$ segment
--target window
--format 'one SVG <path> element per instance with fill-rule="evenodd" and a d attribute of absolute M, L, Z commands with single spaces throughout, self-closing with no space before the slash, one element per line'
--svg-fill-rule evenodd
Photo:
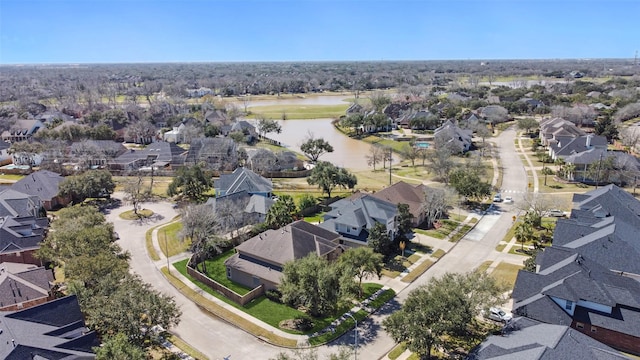
<path fill-rule="evenodd" d="M 231 278 L 231 270 L 228 266 L 226 270 L 227 276 L 227 278 Z"/>
<path fill-rule="evenodd" d="M 582 323 L 577 323 L 576 326 L 578 329 L 582 329 L 584 328 L 584 324 Z"/>
<path fill-rule="evenodd" d="M 569 300 L 566 300 L 565 309 L 567 310 L 571 310 L 573 306 L 573 302 Z"/>
<path fill-rule="evenodd" d="M 597 332 L 597 327 L 591 326 L 591 332 L 593 333 Z"/>

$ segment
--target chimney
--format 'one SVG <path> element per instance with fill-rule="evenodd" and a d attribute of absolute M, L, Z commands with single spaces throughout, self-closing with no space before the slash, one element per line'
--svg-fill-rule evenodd
<path fill-rule="evenodd" d="M 586 147 L 589 148 L 591 147 L 591 140 L 593 136 L 594 135 L 590 134 L 588 136 L 587 134 L 586 143 Z"/>

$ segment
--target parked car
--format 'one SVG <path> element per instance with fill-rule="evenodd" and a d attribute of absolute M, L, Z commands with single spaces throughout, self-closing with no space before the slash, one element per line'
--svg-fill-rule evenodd
<path fill-rule="evenodd" d="M 506 323 L 510 321 L 512 319 L 512 315 L 509 314 L 504 311 L 500 308 L 496 307 L 491 307 L 488 312 L 484 312 L 485 317 L 498 322 L 502 322 Z"/>
<path fill-rule="evenodd" d="M 513 198 L 510 196 L 506 196 L 503 201 L 505 204 L 509 204 L 513 203 Z"/>
<path fill-rule="evenodd" d="M 493 198 L 493 202 L 501 202 L 502 200 L 501 194 L 499 193 L 497 193 Z"/>
<path fill-rule="evenodd" d="M 566 216 L 565 212 L 561 210 L 556 209 L 552 209 L 547 212 L 548 217 L 549 216 L 554 217 L 562 217 Z"/>

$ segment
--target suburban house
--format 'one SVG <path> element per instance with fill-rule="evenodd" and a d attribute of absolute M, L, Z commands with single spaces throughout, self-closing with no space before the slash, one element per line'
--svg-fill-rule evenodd
<path fill-rule="evenodd" d="M 576 126 L 575 124 L 567 120 L 560 118 L 547 118 L 540 121 L 540 129 L 539 136 L 541 140 L 541 144 L 545 146 L 549 145 L 550 141 L 554 140 L 557 142 L 561 137 L 568 138 L 572 138 L 587 135 L 584 131 Z"/>
<path fill-rule="evenodd" d="M 640 162 L 635 156 L 621 151 L 610 151 L 605 148 L 594 148 L 579 153 L 575 153 L 564 158 L 564 163 L 574 165 L 575 169 L 569 176 L 570 180 L 586 181 L 591 179 L 588 172 L 590 165 L 597 164 L 601 161 L 611 158 L 614 163 L 616 168 L 627 174 L 617 172 L 611 175 L 610 181 L 616 183 L 626 183 L 640 174 Z"/>
<path fill-rule="evenodd" d="M 9 189 L 0 192 L 0 262 L 6 262 L 32 264 L 42 266 L 42 260 L 36 258 L 34 254 L 36 250 L 40 247 L 39 243 L 44 240 L 45 233 L 48 226 L 48 220 L 44 215 L 42 203 L 38 197 L 29 195 Z"/>
<path fill-rule="evenodd" d="M 323 222 L 318 225 L 327 230 L 338 233 L 343 236 L 344 240 L 352 245 L 366 245 L 370 229 L 372 229 L 376 223 L 384 224 L 391 239 L 394 239 L 397 232 L 397 224 L 395 220 L 397 213 L 397 205 L 368 194 L 361 193 L 357 193 L 348 198 L 340 200 L 330 205 L 331 210 L 325 213 L 323 217 Z"/>
<path fill-rule="evenodd" d="M 172 127 L 172 130 L 168 131 L 163 134 L 163 141 L 168 142 L 176 143 L 180 143 L 184 140 L 183 136 L 183 132 L 185 128 L 184 122 L 179 124 L 181 125 Z"/>
<path fill-rule="evenodd" d="M 199 138 L 193 140 L 187 153 L 185 161 L 185 165 L 205 164 L 208 169 L 216 171 L 229 171 L 235 169 L 238 165 L 238 147 L 235 141 L 229 138 Z"/>
<path fill-rule="evenodd" d="M 52 286 L 54 280 L 52 270 L 30 264 L 4 262 L 0 264 L 0 311 L 14 311 L 34 306 L 53 299 Z"/>
<path fill-rule="evenodd" d="M 100 345 L 97 334 L 86 327 L 76 296 L 72 295 L 47 302 L 30 308 L 12 312 L 0 312 L 0 321 L 3 330 L 0 334 L 0 358 L 8 360 L 41 359 L 92 359 L 96 356 L 92 353 L 92 348 Z"/>
<path fill-rule="evenodd" d="M 71 196 L 59 196 L 59 186 L 62 181 L 64 181 L 64 177 L 57 173 L 46 170 L 40 170 L 31 174 L 30 174 L 13 184 L 10 188 L 22 193 L 39 197 L 42 202 L 43 206 L 46 210 L 51 210 L 68 205 L 71 200 Z"/>
<path fill-rule="evenodd" d="M 246 143 L 250 143 L 257 139 L 258 135 L 255 126 L 248 122 L 244 120 L 238 120 L 234 122 L 235 123 L 220 126 L 220 133 L 225 136 L 227 136 L 234 132 L 240 132 L 244 134 Z"/>
<path fill-rule="evenodd" d="M 467 360 L 493 360 L 516 359 L 541 360 L 554 360 L 558 359 L 569 360 L 584 360 L 588 359 L 615 360 L 630 359 L 612 348 L 567 326 L 543 323 L 523 317 L 519 317 L 511 321 L 502 331 L 501 335 L 491 335 L 468 355 Z"/>
<path fill-rule="evenodd" d="M 187 151 L 174 143 L 168 142 L 154 142 L 142 149 L 138 150 L 132 149 L 120 155 L 108 164 L 111 170 L 136 170 L 167 169 L 173 169 L 177 167 L 181 167 L 184 163 Z"/>
<path fill-rule="evenodd" d="M 84 140 L 84 141 L 72 143 L 69 150 L 69 153 L 76 164 L 85 168 L 98 167 L 106 167 L 109 163 L 113 163 L 117 157 L 129 151 L 122 143 L 117 142 L 110 140 Z"/>
<path fill-rule="evenodd" d="M 211 95 L 215 93 L 212 89 L 204 87 L 199 87 L 201 88 L 193 89 L 186 89 L 186 92 L 189 97 L 202 97 L 206 95 Z"/>
<path fill-rule="evenodd" d="M 553 237 L 553 244 L 538 255 L 536 261 L 537 267 L 536 272 L 519 271 L 512 296 L 514 300 L 513 313 L 546 323 L 568 326 L 609 346 L 630 353 L 640 355 L 640 248 L 638 241 L 638 230 L 640 226 L 640 202 L 627 192 L 613 185 L 609 185 L 583 194 L 574 194 L 573 208 L 569 219 L 558 220 Z"/>
<path fill-rule="evenodd" d="M 236 253 L 225 261 L 227 278 L 244 285 L 253 288 L 263 285 L 265 290 L 276 289 L 280 283 L 284 265 L 288 262 L 300 259 L 312 253 L 331 261 L 339 257 L 344 251 L 343 247 L 337 243 L 340 235 L 304 221 L 299 220 L 279 229 L 265 231 L 235 247 Z"/>
<path fill-rule="evenodd" d="M 434 135 L 435 143 L 450 147 L 454 151 L 461 153 L 468 151 L 471 147 L 472 143 L 472 130 L 462 129 L 455 124 L 451 120 L 447 120 L 443 125 L 434 131 Z"/>
<path fill-rule="evenodd" d="M 422 184 L 414 185 L 401 181 L 376 192 L 370 195 L 376 198 L 383 200 L 392 204 L 405 204 L 409 205 L 409 211 L 413 217 L 412 224 L 414 227 L 419 225 L 425 220 L 425 195 L 429 188 Z"/>
<path fill-rule="evenodd" d="M 606 137 L 590 134 L 576 137 L 566 136 L 556 136 L 548 141 L 548 148 L 549 154 L 553 160 L 564 159 L 569 156 L 593 149 L 607 149 L 608 143 Z"/>
<path fill-rule="evenodd" d="M 262 172 L 266 171 L 270 172 L 299 169 L 303 167 L 302 161 L 298 159 L 295 153 L 288 151 L 281 151 L 276 153 L 268 149 L 260 148 L 254 149 L 247 149 L 247 155 L 246 166 L 256 172 Z"/>
<path fill-rule="evenodd" d="M 259 195 L 265 197 L 270 197 L 273 186 L 270 180 L 267 179 L 244 167 L 238 167 L 230 174 L 222 174 L 214 185 L 217 197 L 246 190 L 249 195 Z"/>
<path fill-rule="evenodd" d="M 6 165 L 12 163 L 12 158 L 10 154 L 9 153 L 9 149 L 11 145 L 11 144 L 5 141 L 0 141 L 0 166 Z"/>
<path fill-rule="evenodd" d="M 2 135 L 2 141 L 16 142 L 29 140 L 38 130 L 45 127 L 45 126 L 41 121 L 33 119 L 17 119 L 10 129 L 3 132 Z"/>

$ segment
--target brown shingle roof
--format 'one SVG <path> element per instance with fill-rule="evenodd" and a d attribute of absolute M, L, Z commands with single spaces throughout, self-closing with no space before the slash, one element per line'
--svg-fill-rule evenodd
<path fill-rule="evenodd" d="M 416 185 L 412 185 L 402 181 L 401 181 L 372 194 L 372 196 L 377 198 L 397 205 L 398 204 L 403 203 L 409 205 L 409 212 L 415 217 L 419 219 L 422 206 L 425 200 L 425 192 L 428 188 L 424 185 L 420 184 Z"/>

